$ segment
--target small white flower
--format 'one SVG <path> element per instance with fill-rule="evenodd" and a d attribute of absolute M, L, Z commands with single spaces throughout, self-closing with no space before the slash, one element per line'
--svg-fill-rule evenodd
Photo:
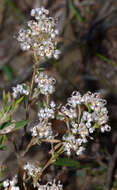
<path fill-rule="evenodd" d="M 35 84 L 36 82 L 39 89 L 40 89 L 40 93 L 44 95 L 53 94 L 55 90 L 55 86 L 56 80 L 52 77 L 48 77 L 48 75 L 47 75 L 43 72 L 40 73 L 38 72 L 35 77 Z"/>
<path fill-rule="evenodd" d="M 44 109 L 40 109 L 39 113 L 38 111 L 38 116 L 40 121 L 51 119 L 54 119 L 55 117 L 55 111 L 53 109 L 46 107 Z"/>
<path fill-rule="evenodd" d="M 10 182 L 8 179 L 3 182 L 3 187 L 5 187 L 5 188 L 9 186 Z"/>
<path fill-rule="evenodd" d="M 17 176 L 18 175 L 14 176 L 10 182 L 11 187 L 12 186 L 15 186 L 17 184 L 18 180 L 17 181 Z"/>
<path fill-rule="evenodd" d="M 42 168 L 31 163 L 27 162 L 26 166 L 25 164 L 24 166 L 24 170 L 26 170 L 28 175 L 33 177 L 34 176 L 40 173 L 42 169 Z"/>
<path fill-rule="evenodd" d="M 17 98 L 18 95 L 29 95 L 29 90 L 26 85 L 27 84 L 22 83 L 24 84 L 19 84 L 15 87 L 12 88 L 13 92 L 12 94 L 14 98 Z"/>
<path fill-rule="evenodd" d="M 19 190 L 21 189 L 17 186 L 13 186 L 9 189 L 12 190 Z"/>
<path fill-rule="evenodd" d="M 45 185 L 40 185 L 38 188 L 38 190 L 63 190 L 63 186 L 60 184 L 60 180 L 57 185 L 55 182 L 55 180 L 52 181 L 54 182 L 49 182 Z"/>
<path fill-rule="evenodd" d="M 38 136 L 40 138 L 49 139 L 53 139 L 54 137 L 52 129 L 52 124 L 50 123 L 48 123 L 44 121 L 40 122 L 38 123 L 40 124 L 38 124 L 31 129 L 32 136 Z"/>
<path fill-rule="evenodd" d="M 83 147 L 79 147 L 79 148 L 76 152 L 76 153 L 78 156 L 82 154 L 82 152 L 86 149 Z"/>
<path fill-rule="evenodd" d="M 28 24 L 28 29 L 22 29 L 19 31 L 18 38 L 17 38 L 20 43 L 21 49 L 24 51 L 29 49 L 36 52 L 39 57 L 46 58 L 44 57 L 51 58 L 53 55 L 53 57 L 58 58 L 60 54 L 60 51 L 56 50 L 57 40 L 58 30 L 56 30 L 56 23 L 54 18 L 48 16 L 49 12 L 48 10 L 43 7 L 39 8 L 36 8 L 31 10 L 31 16 L 35 17 L 35 22 L 34 20 L 28 21 L 27 26 Z"/>
<path fill-rule="evenodd" d="M 77 156 L 79 151 L 79 156 L 81 154 L 84 149 L 81 145 L 83 143 L 88 141 L 83 141 L 83 139 L 79 138 L 80 139 L 75 138 L 77 137 L 71 134 L 66 135 L 68 136 L 64 135 L 63 138 L 64 143 L 63 141 L 64 149 L 64 150 L 69 157 L 71 155 L 71 151 L 73 151 L 77 153 Z"/>

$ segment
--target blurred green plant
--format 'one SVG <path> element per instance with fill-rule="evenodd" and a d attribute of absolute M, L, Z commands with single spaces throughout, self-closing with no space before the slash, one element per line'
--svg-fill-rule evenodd
<path fill-rule="evenodd" d="M 57 159 L 54 163 L 54 165 L 59 166 L 64 166 L 74 168 L 80 168 L 81 166 L 79 162 L 75 160 L 73 160 L 70 158 L 61 158 Z"/>
<path fill-rule="evenodd" d="M 14 0 L 6 0 L 6 1 L 9 7 L 10 6 L 14 12 L 18 15 L 20 19 L 24 21 L 26 19 L 24 15 L 22 13 L 17 7 L 13 1 Z"/>
<path fill-rule="evenodd" d="M 72 14 L 73 16 L 71 17 L 76 17 L 80 22 L 84 22 L 84 20 L 80 14 L 80 13 L 75 7 L 72 0 L 69 0 L 69 6 L 72 12 Z"/>
<path fill-rule="evenodd" d="M 98 53 L 96 54 L 98 58 L 99 58 L 105 62 L 115 67 L 117 67 L 117 63 L 109 59 L 103 55 Z"/>
<path fill-rule="evenodd" d="M 7 77 L 8 79 L 8 81 L 12 81 L 14 79 L 15 75 L 11 66 L 7 64 L 4 64 L 2 68 L 2 70 Z"/>

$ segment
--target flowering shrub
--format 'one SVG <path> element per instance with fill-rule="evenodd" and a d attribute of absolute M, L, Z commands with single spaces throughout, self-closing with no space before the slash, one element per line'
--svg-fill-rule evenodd
<path fill-rule="evenodd" d="M 88 92 L 82 96 L 78 91 L 73 92 L 70 98 L 68 98 L 67 103 L 63 106 L 59 106 L 51 99 L 51 95 L 54 93 L 56 80 L 52 77 L 47 75 L 46 72 L 41 72 L 37 70 L 37 66 L 40 58 L 52 58 L 50 57 L 58 58 L 60 51 L 56 49 L 57 45 L 57 38 L 58 32 L 56 29 L 56 23 L 54 18 L 48 16 L 49 11 L 42 7 L 31 10 L 31 14 L 35 19 L 28 22 L 28 25 L 26 29 L 20 29 L 18 36 L 18 40 L 23 51 L 24 50 L 30 50 L 33 52 L 35 61 L 32 79 L 31 84 L 19 84 L 15 87 L 12 88 L 12 94 L 7 94 L 3 93 L 4 106 L 0 114 L 0 123 L 1 127 L 0 134 L 3 136 L 13 132 L 21 127 L 24 127 L 25 134 L 30 135 L 27 132 L 28 123 L 30 123 L 30 119 L 29 115 L 31 104 L 35 101 L 39 105 L 39 109 L 37 114 L 38 118 L 38 122 L 30 128 L 31 139 L 29 143 L 23 153 L 18 153 L 18 159 L 23 157 L 28 151 L 32 145 L 38 144 L 40 147 L 42 142 L 50 143 L 52 145 L 52 149 L 50 150 L 51 156 L 47 163 L 43 167 L 40 162 L 40 164 L 27 162 L 22 168 L 23 185 L 24 189 L 27 189 L 27 185 L 31 184 L 34 188 L 38 188 L 38 190 L 62 190 L 63 188 L 59 181 L 57 184 L 55 180 L 51 181 L 44 185 L 42 184 L 41 179 L 43 173 L 60 155 L 65 153 L 68 157 L 74 153 L 79 157 L 85 149 L 88 139 L 92 139 L 93 133 L 97 131 L 105 132 L 111 130 L 111 128 L 108 124 L 108 112 L 106 106 L 106 100 L 102 99 L 99 93 L 94 93 Z M 26 120 L 17 122 L 17 121 L 12 120 L 13 113 L 21 102 L 23 102 L 26 110 Z M 20 185 L 18 181 L 18 175 L 11 180 L 8 179 L 4 181 L 2 185 L 5 190 L 19 190 L 21 189 Z M 60 138 L 59 132 L 54 131 L 52 121 L 55 120 L 59 120 L 65 123 L 66 128 L 64 133 Z"/>

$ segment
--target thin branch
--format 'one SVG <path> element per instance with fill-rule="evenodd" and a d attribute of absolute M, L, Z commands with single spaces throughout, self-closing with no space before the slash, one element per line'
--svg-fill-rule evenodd
<path fill-rule="evenodd" d="M 115 171 L 115 167 L 117 159 L 117 147 L 116 145 L 114 153 L 112 155 L 109 160 L 108 169 L 107 173 L 106 184 L 104 190 L 110 190 L 112 186 L 114 173 Z"/>

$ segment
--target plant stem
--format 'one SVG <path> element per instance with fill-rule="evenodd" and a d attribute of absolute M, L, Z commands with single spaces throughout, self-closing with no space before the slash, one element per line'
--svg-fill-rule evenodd
<path fill-rule="evenodd" d="M 33 69 L 33 73 L 31 83 L 29 97 L 28 103 L 26 107 L 26 119 L 29 119 L 29 111 L 32 98 L 32 95 L 34 83 L 35 77 L 37 70 L 37 65 L 39 61 L 39 59 L 36 53 L 34 51 L 34 57 L 35 63 Z M 26 129 L 25 130 L 26 132 Z"/>
<path fill-rule="evenodd" d="M 54 162 L 56 161 L 57 157 L 63 153 L 63 150 L 64 146 L 62 145 L 58 151 L 53 154 L 51 158 L 50 158 L 42 169 L 41 173 L 37 176 L 37 180 L 41 177 L 42 173 Z"/>
<path fill-rule="evenodd" d="M 78 125 L 80 123 L 81 113 L 81 108 L 79 104 L 78 105 Z"/>
<path fill-rule="evenodd" d="M 36 73 L 37 69 L 37 65 L 39 61 L 37 54 L 34 52 L 34 56 L 35 62 L 33 70 L 33 74 L 31 84 L 29 98 L 29 103 L 32 99 L 32 94 L 34 83 Z"/>

